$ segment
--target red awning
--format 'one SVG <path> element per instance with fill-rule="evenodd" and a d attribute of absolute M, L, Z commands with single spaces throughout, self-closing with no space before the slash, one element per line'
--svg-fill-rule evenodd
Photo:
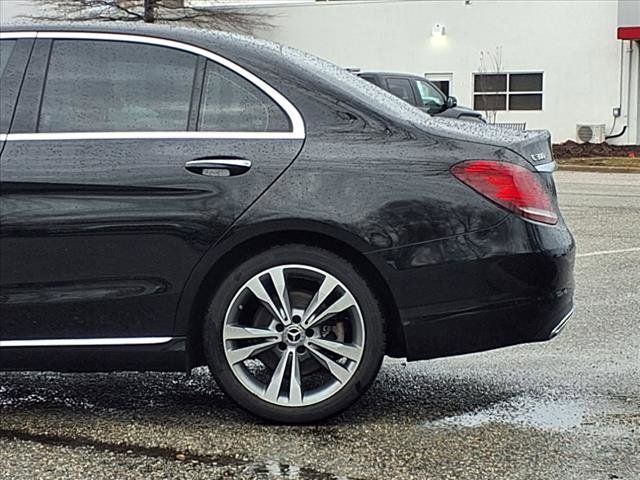
<path fill-rule="evenodd" d="M 617 34 L 617 38 L 621 40 L 640 40 L 640 26 L 629 26 L 627 27 L 618 27 Z"/>

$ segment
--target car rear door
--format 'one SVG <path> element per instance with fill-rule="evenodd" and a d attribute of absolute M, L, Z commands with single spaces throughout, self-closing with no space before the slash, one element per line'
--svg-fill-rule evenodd
<path fill-rule="evenodd" d="M 198 48 L 167 40 L 128 35 L 68 32 L 39 32 L 7 141 L 1 156 L 1 253 L 0 274 L 1 342 L 26 346 L 43 339 L 135 339 L 171 336 L 177 302 L 190 271 L 206 251 L 295 158 L 302 145 L 305 130 L 300 115 L 288 101 L 260 79 L 226 59 Z"/>

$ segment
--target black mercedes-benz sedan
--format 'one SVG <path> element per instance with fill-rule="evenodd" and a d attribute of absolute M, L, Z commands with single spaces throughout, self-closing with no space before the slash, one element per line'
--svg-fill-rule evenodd
<path fill-rule="evenodd" d="M 555 337 L 572 312 L 574 241 L 559 212 L 552 174 L 554 166 L 547 132 L 508 132 L 486 125 L 434 118 L 363 80 L 321 60 L 283 46 L 239 36 L 173 27 L 86 26 L 3 28 L 0 37 L 0 223 L 0 369 L 74 371 L 150 370 L 185 371 L 207 364 L 222 389 L 247 411 L 275 422 L 313 422 L 348 408 L 374 380 L 384 355 L 418 360 L 480 351 Z"/>

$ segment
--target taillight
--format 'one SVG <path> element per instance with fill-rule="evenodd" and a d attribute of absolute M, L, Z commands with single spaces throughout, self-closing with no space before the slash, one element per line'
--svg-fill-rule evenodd
<path fill-rule="evenodd" d="M 554 203 L 542 183 L 539 174 L 518 165 L 498 161 L 484 160 L 470 160 L 454 165 L 451 170 L 457 178 L 490 200 L 524 218 L 548 224 L 557 224 L 558 218 Z"/>

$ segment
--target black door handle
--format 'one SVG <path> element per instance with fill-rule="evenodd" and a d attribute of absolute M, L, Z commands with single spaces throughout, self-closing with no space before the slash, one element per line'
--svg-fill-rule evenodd
<path fill-rule="evenodd" d="M 240 175 L 248 171 L 251 167 L 252 163 L 250 160 L 227 158 L 217 158 L 215 159 L 207 159 L 193 160 L 186 162 L 185 167 L 188 171 L 202 175 L 217 176 L 231 176 Z"/>

